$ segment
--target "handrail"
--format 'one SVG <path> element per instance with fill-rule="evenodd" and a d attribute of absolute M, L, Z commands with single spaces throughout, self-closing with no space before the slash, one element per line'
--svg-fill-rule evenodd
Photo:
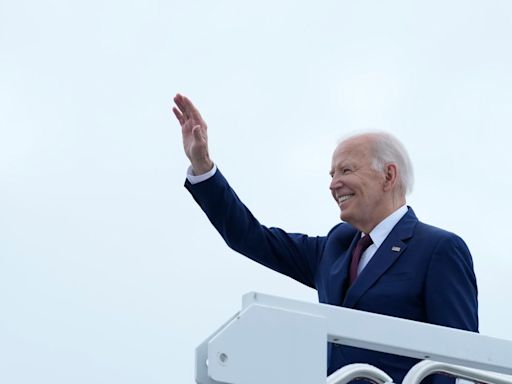
<path fill-rule="evenodd" d="M 356 363 L 354 364 L 347 365 L 332 373 L 327 379 L 327 384 L 346 384 L 355 379 L 363 379 L 378 384 L 392 383 L 393 382 L 392 378 L 383 371 L 369 364 Z"/>
<path fill-rule="evenodd" d="M 492 337 L 464 330 L 371 313 L 332 305 L 309 303 L 254 292 L 244 295 L 242 308 L 247 309 L 254 305 L 276 308 L 280 310 L 298 312 L 324 318 L 327 328 L 328 342 L 410 357 L 420 360 L 426 359 L 460 365 L 512 375 L 512 341 Z"/>
<path fill-rule="evenodd" d="M 327 342 L 409 357 L 429 361 L 413 367 L 404 380 L 403 384 L 415 384 L 428 375 L 438 372 L 484 383 L 503 384 L 512 384 L 512 365 L 512 342 L 466 331 L 324 304 L 307 303 L 253 292 L 244 296 L 241 309 L 220 328 L 201 343 L 196 350 L 196 382 L 200 384 L 215 384 L 220 383 L 243 384 L 277 383 L 316 384 L 326 383 L 327 352 L 326 347 Z M 368 381 L 367 372 L 358 371 L 359 367 L 346 368 L 330 378 L 328 384 L 344 384 L 360 375 Z M 376 384 L 385 384 L 388 380 L 386 375 L 378 374 Z"/>
<path fill-rule="evenodd" d="M 429 360 L 423 360 L 410 369 L 404 378 L 402 384 L 414 384 L 419 383 L 428 376 L 435 373 L 444 373 L 458 378 L 490 384 L 512 384 L 512 376 L 502 374 L 494 372 L 480 370 L 463 366 L 450 364 Z"/>

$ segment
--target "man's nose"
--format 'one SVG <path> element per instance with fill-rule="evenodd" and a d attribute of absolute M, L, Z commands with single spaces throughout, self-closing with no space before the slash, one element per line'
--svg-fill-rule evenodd
<path fill-rule="evenodd" d="M 329 187 L 331 191 L 333 191 L 341 186 L 342 184 L 339 177 L 334 176 L 332 179 Z"/>

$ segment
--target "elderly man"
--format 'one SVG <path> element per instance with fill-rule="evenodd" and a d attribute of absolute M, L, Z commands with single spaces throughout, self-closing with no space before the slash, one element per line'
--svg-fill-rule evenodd
<path fill-rule="evenodd" d="M 420 222 L 411 208 L 406 205 L 406 193 L 410 191 L 413 180 L 411 164 L 406 151 L 397 139 L 386 133 L 368 133 L 350 137 L 337 146 L 332 158 L 330 191 L 340 209 L 341 222 L 334 226 L 327 235 L 313 237 L 302 234 L 294 234 L 260 224 L 243 204 L 209 157 L 206 124 L 190 100 L 179 94 L 174 98 L 176 105 L 173 110 L 181 125 L 185 152 L 191 163 L 185 185 L 229 246 L 252 259 L 317 290 L 320 302 L 391 316 L 478 332 L 477 287 L 470 252 L 462 239 L 452 233 Z M 339 345 L 329 345 L 328 374 L 349 363 L 367 363 L 384 370 L 399 384 L 415 360 L 410 358 Z M 446 377 L 433 377 L 437 383 L 454 381 Z"/>

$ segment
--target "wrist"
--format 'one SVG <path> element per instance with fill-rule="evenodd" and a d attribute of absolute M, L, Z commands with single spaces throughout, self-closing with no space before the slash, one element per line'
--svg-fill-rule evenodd
<path fill-rule="evenodd" d="M 197 162 L 193 162 L 192 165 L 192 173 L 197 176 L 202 175 L 212 170 L 214 163 L 209 159 L 205 159 L 205 160 Z"/>

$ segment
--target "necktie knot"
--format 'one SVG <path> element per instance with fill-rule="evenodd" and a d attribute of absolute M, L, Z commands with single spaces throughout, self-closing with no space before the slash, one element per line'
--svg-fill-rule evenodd
<path fill-rule="evenodd" d="M 370 235 L 364 235 L 358 242 L 357 246 L 361 246 L 363 253 L 372 243 L 373 245 L 373 241 Z"/>
<path fill-rule="evenodd" d="M 360 261 L 361 257 L 364 252 L 373 242 L 370 235 L 365 235 L 360 238 L 353 252 L 352 258 L 350 266 L 350 285 L 356 280 L 358 273 L 358 268 Z"/>

